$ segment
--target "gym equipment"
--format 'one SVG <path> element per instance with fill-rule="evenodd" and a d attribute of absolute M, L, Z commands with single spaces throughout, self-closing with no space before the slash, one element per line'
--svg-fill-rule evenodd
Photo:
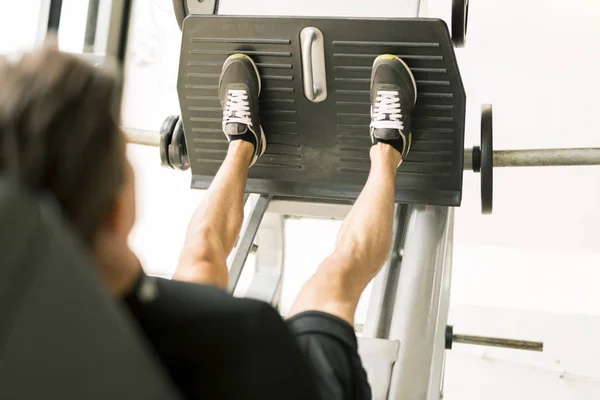
<path fill-rule="evenodd" d="M 493 167 L 541 165 L 600 165 L 600 149 L 493 151 L 493 119 L 491 106 L 482 107 L 481 142 L 476 148 L 464 150 L 465 95 L 453 48 L 465 45 L 469 1 L 452 0 L 452 36 L 442 20 L 417 18 L 426 16 L 427 0 L 406 0 L 401 3 L 407 15 L 393 15 L 394 19 L 303 17 L 292 15 L 284 17 L 212 16 L 231 3 L 230 11 L 247 6 L 248 0 L 173 0 L 175 14 L 182 31 L 182 47 L 178 85 L 182 117 L 172 117 L 160 134 L 125 128 L 130 142 L 159 146 L 163 166 L 184 169 L 189 153 L 193 188 L 206 188 L 224 156 L 227 143 L 221 132 L 221 111 L 216 92 L 221 64 L 231 52 L 243 52 L 256 59 L 265 85 L 260 108 L 269 140 L 268 152 L 252 170 L 248 188 L 250 209 L 235 248 L 227 261 L 230 268 L 230 293 L 235 291 L 249 252 L 256 251 L 256 271 L 245 295 L 278 305 L 283 271 L 284 220 L 288 217 L 343 219 L 364 182 L 368 165 L 368 83 L 372 61 L 381 52 L 402 55 L 417 77 L 419 96 L 415 113 L 413 150 L 399 170 L 392 250 L 382 270 L 374 280 L 367 318 L 358 346 L 373 389 L 374 399 L 437 399 L 441 398 L 446 344 L 453 242 L 454 206 L 461 205 L 463 169 L 481 172 L 482 212 L 492 211 Z M 451 334 L 454 342 L 518 347 L 516 342 Z M 287 7 L 292 2 L 252 2 L 252 12 L 269 14 Z M 118 48 L 118 35 L 111 34 L 112 49 Z M 121 26 L 111 24 L 111 32 L 124 32 Z M 122 2 L 113 0 L 113 7 L 122 7 Z"/>
<path fill-rule="evenodd" d="M 222 113 L 216 90 L 222 64 L 229 54 L 240 52 L 253 56 L 262 75 L 261 113 L 264 128 L 269 138 L 267 151 L 251 170 L 248 191 L 284 199 L 354 201 L 366 181 L 370 164 L 368 149 L 371 144 L 369 136 L 369 87 L 371 66 L 376 56 L 383 53 L 401 54 L 415 74 L 419 93 L 413 120 L 413 144 L 411 152 L 398 171 L 396 198 L 398 202 L 459 206 L 462 186 L 465 95 L 447 26 L 440 20 L 372 20 L 317 18 L 263 18 L 204 16 L 187 16 L 183 31 L 178 90 L 183 122 L 189 146 L 193 188 L 206 189 L 226 155 L 227 141 L 221 131 Z"/>
<path fill-rule="evenodd" d="M 160 139 L 159 150 L 160 154 L 161 166 L 166 167 L 173 168 L 169 160 L 169 147 L 171 143 L 173 136 L 173 131 L 179 120 L 179 116 L 168 116 L 164 121 L 159 133 L 160 135 Z"/>
<path fill-rule="evenodd" d="M 64 225 L 58 208 L 50 198 L 37 197 L 5 178 L 0 178 L 0 253 L 3 259 L 0 271 L 0 398 L 17 400 L 41 398 L 64 399 L 177 399 L 181 398 L 152 351 L 146 347 L 143 335 L 131 321 L 127 311 L 103 288 L 85 251 Z"/>
<path fill-rule="evenodd" d="M 454 330 L 453 326 L 447 326 L 446 328 L 445 345 L 447 350 L 451 350 L 454 343 L 472 345 L 498 347 L 510 349 L 543 352 L 544 347 L 543 342 L 537 342 L 520 340 L 486 337 L 479 336 L 454 334 Z"/>
<path fill-rule="evenodd" d="M 493 168 L 520 167 L 548 167 L 571 166 L 587 166 L 600 165 L 600 148 L 568 148 L 546 149 L 493 150 L 492 123 L 492 110 L 491 105 L 483 105 L 482 112 L 481 146 L 476 146 L 464 150 L 464 169 L 481 174 L 481 201 L 483 214 L 490 214 L 492 210 L 493 198 Z M 157 132 L 141 130 L 130 128 L 123 128 L 129 143 L 150 146 L 162 146 L 158 140 L 160 136 Z M 163 159 L 161 155 L 161 165 L 163 165 Z"/>
<path fill-rule="evenodd" d="M 481 146 L 473 147 L 472 154 L 472 168 L 474 172 L 480 173 L 480 182 L 482 214 L 491 214 L 493 207 L 493 122 L 492 105 L 487 104 L 482 106 L 481 117 Z"/>
<path fill-rule="evenodd" d="M 245 296 L 278 304 L 284 267 L 283 246 L 285 217 L 343 219 L 363 184 L 368 164 L 368 84 L 371 64 L 376 55 L 389 52 L 402 55 L 417 76 L 419 95 L 415 116 L 413 150 L 399 171 L 393 247 L 388 260 L 374 281 L 367 318 L 358 346 L 373 389 L 374 399 L 440 399 L 446 346 L 453 238 L 454 209 L 447 206 L 460 205 L 462 186 L 459 168 L 481 172 L 482 212 L 492 212 L 493 167 L 539 165 L 600 165 L 600 149 L 572 150 L 493 151 L 493 110 L 489 104 L 482 107 L 480 146 L 464 150 L 464 91 L 451 44 L 464 46 L 467 29 L 468 1 L 452 1 L 452 39 L 443 21 L 416 19 L 425 1 L 414 5 L 415 14 L 398 16 L 412 18 L 391 20 L 278 17 L 209 16 L 228 3 L 207 1 L 202 12 L 191 11 L 193 1 L 174 0 L 175 11 L 183 34 L 178 86 L 183 123 L 191 155 L 192 188 L 206 188 L 224 156 L 227 144 L 221 132 L 221 111 L 216 92 L 221 64 L 233 52 L 247 53 L 257 61 L 263 80 L 262 118 L 270 143 L 266 154 L 252 170 L 248 187 L 250 207 L 237 244 L 229 259 L 231 292 L 235 291 L 248 253 L 256 249 L 256 270 Z M 454 342 L 524 348 L 514 341 L 450 334 Z M 134 131 L 131 137 L 147 144 L 157 141 L 146 133 Z M 255 4 L 253 12 L 268 11 Z M 276 5 L 269 3 L 269 14 Z"/>
<path fill-rule="evenodd" d="M 452 0 L 452 19 L 451 23 L 452 29 L 452 39 L 456 48 L 465 47 L 466 42 L 466 38 L 468 22 L 468 14 L 469 0 Z"/>
<path fill-rule="evenodd" d="M 183 171 L 188 170 L 190 165 L 182 122 L 180 116 L 169 116 L 164 121 L 159 132 L 160 140 L 158 145 L 160 154 L 161 166 L 165 167 Z"/>

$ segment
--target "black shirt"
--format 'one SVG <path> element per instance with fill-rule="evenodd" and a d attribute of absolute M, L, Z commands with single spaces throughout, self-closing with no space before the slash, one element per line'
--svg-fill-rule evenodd
<path fill-rule="evenodd" d="M 176 384 L 188 399 L 318 399 L 317 390 L 309 366 L 287 326 L 277 311 L 268 304 L 255 300 L 235 298 L 215 287 L 142 276 L 133 291 L 125 297 L 125 302 Z"/>

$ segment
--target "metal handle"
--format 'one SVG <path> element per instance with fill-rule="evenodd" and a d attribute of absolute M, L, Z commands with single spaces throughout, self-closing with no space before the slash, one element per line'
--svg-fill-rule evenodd
<path fill-rule="evenodd" d="M 327 96 L 326 86 L 325 63 L 323 35 L 319 29 L 312 27 L 307 27 L 302 30 L 300 37 L 301 41 L 302 61 L 304 88 L 305 97 L 312 102 L 321 102 L 325 100 Z"/>

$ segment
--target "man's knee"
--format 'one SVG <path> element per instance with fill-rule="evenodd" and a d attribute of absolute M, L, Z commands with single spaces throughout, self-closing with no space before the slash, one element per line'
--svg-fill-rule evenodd
<path fill-rule="evenodd" d="M 196 283 L 211 284 L 221 287 L 226 287 L 228 279 L 226 261 L 228 255 L 224 249 L 224 247 L 214 229 L 206 224 L 202 224 L 195 229 L 191 234 L 195 236 L 194 244 L 185 244 L 180 257 L 175 277 L 177 279 Z"/>
<path fill-rule="evenodd" d="M 367 282 L 358 275 L 356 269 L 346 264 L 344 260 L 332 255 L 323 262 L 315 274 L 309 280 L 305 285 L 297 299 L 290 316 L 305 311 L 313 310 L 325 312 L 339 317 L 347 321 L 352 324 L 356 308 L 361 295 Z"/>
<path fill-rule="evenodd" d="M 188 232 L 188 236 L 193 236 L 194 240 L 186 242 L 181 253 L 182 258 L 192 259 L 197 262 L 221 263 L 226 261 L 227 255 L 224 246 L 214 228 L 208 224 L 202 223 L 195 228 L 193 232 Z"/>

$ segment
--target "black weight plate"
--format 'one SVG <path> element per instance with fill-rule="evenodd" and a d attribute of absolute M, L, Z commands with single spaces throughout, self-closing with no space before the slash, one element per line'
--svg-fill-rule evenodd
<path fill-rule="evenodd" d="M 452 350 L 453 346 L 453 335 L 454 337 L 453 330 L 453 326 L 449 325 L 446 327 L 445 336 L 445 349 L 448 350 Z"/>
<path fill-rule="evenodd" d="M 493 121 L 492 104 L 483 104 L 481 111 L 481 190 L 482 214 L 491 214 L 493 207 Z"/>
<path fill-rule="evenodd" d="M 164 121 L 161 127 L 159 132 L 160 136 L 160 141 L 159 148 L 160 154 L 161 166 L 169 168 L 173 168 L 169 160 L 169 146 L 171 142 L 173 134 L 174 129 L 177 123 L 181 118 L 178 116 L 168 116 Z"/>
<path fill-rule="evenodd" d="M 169 145 L 169 162 L 173 168 L 179 170 L 184 171 L 190 168 L 190 164 L 187 149 L 185 136 L 181 119 L 178 119 L 177 123 L 173 131 L 173 135 L 171 141 Z"/>
<path fill-rule="evenodd" d="M 455 47 L 460 48 L 465 46 L 468 22 L 468 14 L 469 0 L 453 0 L 452 7 L 452 40 Z"/>

